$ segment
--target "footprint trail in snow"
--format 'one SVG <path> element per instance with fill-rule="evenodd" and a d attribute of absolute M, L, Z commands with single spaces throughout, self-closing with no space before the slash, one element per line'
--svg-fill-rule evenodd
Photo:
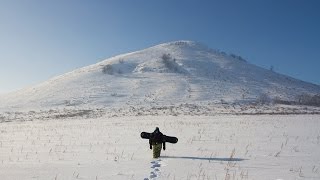
<path fill-rule="evenodd" d="M 151 161 L 151 171 L 149 177 L 143 179 L 145 180 L 149 180 L 158 179 L 159 175 L 160 177 L 161 172 L 160 168 L 163 166 L 165 166 L 165 162 L 164 164 L 163 161 L 160 159 L 156 159 L 158 160 Z"/>

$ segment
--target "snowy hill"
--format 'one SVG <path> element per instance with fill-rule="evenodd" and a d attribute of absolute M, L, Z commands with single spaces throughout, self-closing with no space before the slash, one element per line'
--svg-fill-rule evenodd
<path fill-rule="evenodd" d="M 67 107 L 80 108 L 99 108 L 141 106 L 156 106 L 177 105 L 185 103 L 191 104 L 226 103 L 237 103 L 258 102 L 262 97 L 266 100 L 275 99 L 289 101 L 302 94 L 320 94 L 320 86 L 305 82 L 252 65 L 241 58 L 211 49 L 201 44 L 190 41 L 178 41 L 162 44 L 139 51 L 113 57 L 96 64 L 72 71 L 44 82 L 36 86 L 25 89 L 0 97 L 0 111 L 13 111 L 63 108 Z"/>
<path fill-rule="evenodd" d="M 138 179 L 149 180 L 161 179 L 168 180 L 185 179 L 189 180 L 210 179 L 228 180 L 239 179 L 279 180 L 288 179 L 320 179 L 320 107 L 261 103 L 273 100 L 288 102 L 293 101 L 297 96 L 308 94 L 315 98 L 320 92 L 320 87 L 309 83 L 300 81 L 247 63 L 242 58 L 210 49 L 198 43 L 187 41 L 179 41 L 159 45 L 140 51 L 117 56 L 87 67 L 82 68 L 54 78 L 36 86 L 0 97 L 0 180 L 24 179 L 53 180 L 105 179 L 120 180 Z M 148 140 L 139 138 L 142 131 L 151 132 L 158 126 L 164 134 L 178 137 L 179 141 L 175 144 L 168 143 L 158 159 L 153 159 Z"/>

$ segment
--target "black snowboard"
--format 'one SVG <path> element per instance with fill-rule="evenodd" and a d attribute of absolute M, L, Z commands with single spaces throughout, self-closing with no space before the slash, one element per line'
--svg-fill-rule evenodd
<path fill-rule="evenodd" d="M 178 142 L 178 138 L 172 136 L 168 136 L 164 135 L 163 134 L 165 142 L 173 143 L 177 143 Z M 150 137 L 151 133 L 146 132 L 142 132 L 140 136 L 142 137 L 140 138 L 146 139 L 150 139 Z"/>

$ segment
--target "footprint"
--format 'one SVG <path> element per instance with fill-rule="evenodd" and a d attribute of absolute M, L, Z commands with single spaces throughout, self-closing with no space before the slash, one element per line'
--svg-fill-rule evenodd
<path fill-rule="evenodd" d="M 154 172 L 150 172 L 150 179 L 153 179 L 157 177 L 157 174 Z"/>
<path fill-rule="evenodd" d="M 152 161 L 151 162 L 152 164 L 161 162 L 163 160 L 159 159 L 158 160 Z"/>
<path fill-rule="evenodd" d="M 161 164 L 155 164 L 150 167 L 153 169 L 161 167 Z"/>
<path fill-rule="evenodd" d="M 161 172 L 160 168 L 162 165 L 161 159 L 156 160 L 152 161 L 151 162 L 151 171 L 149 177 L 150 178 L 144 178 L 144 180 L 151 180 L 156 179 L 160 176 Z"/>

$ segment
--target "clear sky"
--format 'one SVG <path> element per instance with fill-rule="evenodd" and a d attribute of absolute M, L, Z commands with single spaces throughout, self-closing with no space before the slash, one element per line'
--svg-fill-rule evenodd
<path fill-rule="evenodd" d="M 212 48 L 240 55 L 253 64 L 266 68 L 273 66 L 275 71 L 284 74 L 320 85 L 320 0 L 314 0 L 209 0 L 89 0 L 0 0 L 0 94 L 42 82 L 54 76 L 62 74 L 77 68 L 93 64 L 112 56 L 142 49 L 161 43 L 177 40 L 191 40 L 203 43 Z"/>

